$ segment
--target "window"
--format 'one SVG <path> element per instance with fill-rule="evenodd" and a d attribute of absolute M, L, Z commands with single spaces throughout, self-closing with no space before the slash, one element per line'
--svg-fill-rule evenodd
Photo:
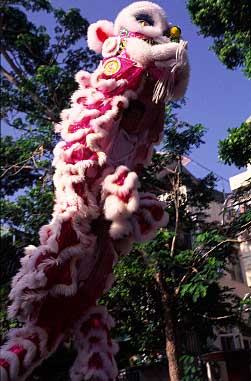
<path fill-rule="evenodd" d="M 223 335 L 222 334 L 220 338 L 221 340 L 222 351 L 232 351 L 240 349 L 244 348 L 243 347 L 241 335 L 227 334 Z"/>
<path fill-rule="evenodd" d="M 245 350 L 249 349 L 249 341 L 246 339 L 243 340 L 244 348 L 245 349 L 247 349 Z"/>
<path fill-rule="evenodd" d="M 235 349 L 234 341 L 234 337 L 232 336 L 222 336 L 221 339 L 222 350 L 225 351 L 231 351 Z"/>
<path fill-rule="evenodd" d="M 238 282 L 244 283 L 244 281 L 241 267 L 240 260 L 238 254 L 239 253 L 233 253 L 230 258 L 229 261 L 230 262 L 229 265 L 228 270 L 231 276 L 231 279 Z"/>

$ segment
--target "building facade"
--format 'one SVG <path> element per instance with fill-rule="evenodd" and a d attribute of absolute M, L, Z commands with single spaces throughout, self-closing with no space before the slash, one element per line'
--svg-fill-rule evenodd
<path fill-rule="evenodd" d="M 216 339 L 211 344 L 217 349 L 213 352 L 206 354 L 203 358 L 207 363 L 207 373 L 209 381 L 251 381 L 251 324 L 249 329 L 241 329 L 238 327 L 222 328 L 215 331 Z M 228 271 L 225 272 L 220 281 L 220 285 L 231 288 L 235 294 L 243 301 L 251 299 L 251 222 L 249 221 L 244 228 L 242 233 L 238 235 L 237 240 L 240 242 L 236 244 L 236 250 L 233 254 L 228 267 Z M 231 219 L 232 215 L 240 215 L 251 208 L 251 192 L 250 188 L 251 180 L 251 166 L 248 166 L 245 172 L 230 178 L 230 185 L 231 191 L 235 193 L 236 197 L 230 196 L 225 204 L 225 218 Z M 250 308 L 245 309 L 244 304 L 244 315 L 248 322 L 251 323 L 251 315 Z M 210 216 L 215 216 L 215 211 L 220 207 L 212 204 L 214 212 Z M 240 190 L 243 191 L 241 195 Z"/>

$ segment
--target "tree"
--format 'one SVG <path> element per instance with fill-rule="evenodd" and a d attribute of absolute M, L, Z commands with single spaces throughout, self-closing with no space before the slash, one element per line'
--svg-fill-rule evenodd
<path fill-rule="evenodd" d="M 74 74 L 81 69 L 91 69 L 96 66 L 97 56 L 86 47 L 86 36 L 88 23 L 80 14 L 79 10 L 73 8 L 67 11 L 53 8 L 48 0 L 30 1 L 23 0 L 16 2 L 5 1 L 1 2 L 1 18 L 2 40 L 1 53 L 3 58 L 1 67 L 2 89 L 2 102 L 1 117 L 10 128 L 15 131 L 16 138 L 7 135 L 2 137 L 1 141 L 2 173 L 2 184 L 1 188 L 3 221 L 10 231 L 17 230 L 24 235 L 33 235 L 48 219 L 51 213 L 52 205 L 52 184 L 51 180 L 52 172 L 51 164 L 52 152 L 57 139 L 53 126 L 59 121 L 61 110 L 66 107 L 72 93 L 76 88 Z M 46 12 L 49 19 L 53 20 L 54 28 L 52 35 L 48 33 L 45 26 L 37 26 L 28 19 L 32 12 Z"/>
<path fill-rule="evenodd" d="M 183 360 L 183 370 L 184 380 L 201 380 L 203 376 L 193 358 L 189 357 L 189 351 L 194 352 L 207 349 L 207 338 L 213 335 L 213 327 L 221 325 L 236 324 L 241 318 L 238 300 L 226 289 L 221 289 L 218 281 L 227 265 L 232 251 L 232 242 L 237 242 L 236 234 L 247 223 L 236 219 L 231 227 L 206 222 L 206 211 L 211 200 L 221 195 L 214 190 L 215 177 L 211 174 L 200 180 L 195 180 L 181 165 L 182 156 L 189 154 L 193 146 L 198 147 L 203 141 L 203 127 L 199 124 L 194 126 L 178 121 L 171 105 L 167 109 L 164 143 L 165 154 L 158 154 L 154 156 L 152 165 L 145 169 L 142 175 L 141 182 L 142 189 L 161 195 L 165 194 L 170 220 L 166 229 L 161 229 L 155 239 L 145 244 L 136 245 L 130 257 L 122 258 L 116 270 L 117 281 L 105 300 L 115 315 L 118 327 L 116 332 L 121 342 L 121 366 L 128 366 L 128 357 L 136 359 L 136 363 L 154 362 L 166 356 L 168 360 L 170 378 L 172 381 L 181 379 Z M 187 332 L 196 333 L 194 337 L 198 348 L 187 348 L 186 337 Z M 183 192 L 186 185 L 187 195 Z"/>
<path fill-rule="evenodd" d="M 244 123 L 242 123 L 240 127 L 232 128 L 228 130 L 229 134 L 228 137 L 223 140 L 219 141 L 219 155 L 221 160 L 226 164 L 230 165 L 234 164 L 239 168 L 243 167 L 251 163 L 251 117 Z"/>
<path fill-rule="evenodd" d="M 241 67 L 247 78 L 251 78 L 251 50 L 250 46 L 251 34 L 250 24 L 251 20 L 251 4 L 249 0 L 243 0 L 239 1 L 231 0 L 221 0 L 217 1 L 211 0 L 187 0 L 187 7 L 191 16 L 192 22 L 200 28 L 199 33 L 206 37 L 213 37 L 213 43 L 212 48 L 220 60 L 227 68 L 232 70 Z M 251 157 L 250 136 L 251 138 L 251 125 L 249 120 L 239 126 L 228 130 L 229 136 L 225 139 L 219 142 L 219 155 L 221 160 L 226 164 L 233 164 L 240 168 L 250 163 Z"/>
<path fill-rule="evenodd" d="M 250 41 L 251 37 L 250 24 L 251 5 L 249 0 L 242 0 L 238 1 L 232 0 L 222 0 L 218 1 L 210 0 L 188 0 L 187 7 L 190 13 L 192 20 L 192 22 L 200 28 L 200 33 L 205 37 L 213 37 L 213 43 L 212 48 L 221 61 L 230 69 L 234 69 L 238 67 L 242 67 L 245 75 L 249 78 L 251 78 L 251 56 Z"/>

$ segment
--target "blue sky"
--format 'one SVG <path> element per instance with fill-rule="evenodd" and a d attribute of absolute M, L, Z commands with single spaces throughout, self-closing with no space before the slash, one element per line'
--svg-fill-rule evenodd
<path fill-rule="evenodd" d="M 251 113 L 251 82 L 244 76 L 240 70 L 232 71 L 226 69 L 224 65 L 220 63 L 218 59 L 213 52 L 208 50 L 211 40 L 198 35 L 198 28 L 191 23 L 189 15 L 185 5 L 186 0 L 177 0 L 161 1 L 155 1 L 165 9 L 168 18 L 171 23 L 180 26 L 182 30 L 183 38 L 189 42 L 189 53 L 191 69 L 191 76 L 187 94 L 187 105 L 179 112 L 181 119 L 193 123 L 202 123 L 208 130 L 205 138 L 206 144 L 202 145 L 200 149 L 194 150 L 190 157 L 195 161 L 212 170 L 226 179 L 240 172 L 235 166 L 228 167 L 219 162 L 217 149 L 218 141 L 226 137 L 228 128 L 239 126 Z M 107 19 L 113 21 L 119 11 L 132 2 L 124 0 L 52 0 L 52 4 L 57 7 L 62 7 L 65 9 L 72 7 L 79 8 L 83 17 L 87 18 L 88 22 L 94 22 L 100 19 Z M 194 163 L 191 163 L 188 168 L 198 177 L 204 177 L 208 172 Z M 41 24 L 47 24 L 48 20 L 47 16 L 35 20 Z M 225 190 L 229 190 L 228 183 L 225 181 L 218 183 L 221 189 L 224 182 Z"/>

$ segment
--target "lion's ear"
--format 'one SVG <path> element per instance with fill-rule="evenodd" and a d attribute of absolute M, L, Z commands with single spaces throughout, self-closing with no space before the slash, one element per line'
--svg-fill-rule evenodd
<path fill-rule="evenodd" d="M 106 39 L 112 36 L 114 36 L 114 27 L 112 22 L 105 20 L 99 20 L 99 21 L 90 25 L 88 29 L 87 36 L 87 40 L 89 48 L 97 53 L 101 53 L 103 44 Z"/>

